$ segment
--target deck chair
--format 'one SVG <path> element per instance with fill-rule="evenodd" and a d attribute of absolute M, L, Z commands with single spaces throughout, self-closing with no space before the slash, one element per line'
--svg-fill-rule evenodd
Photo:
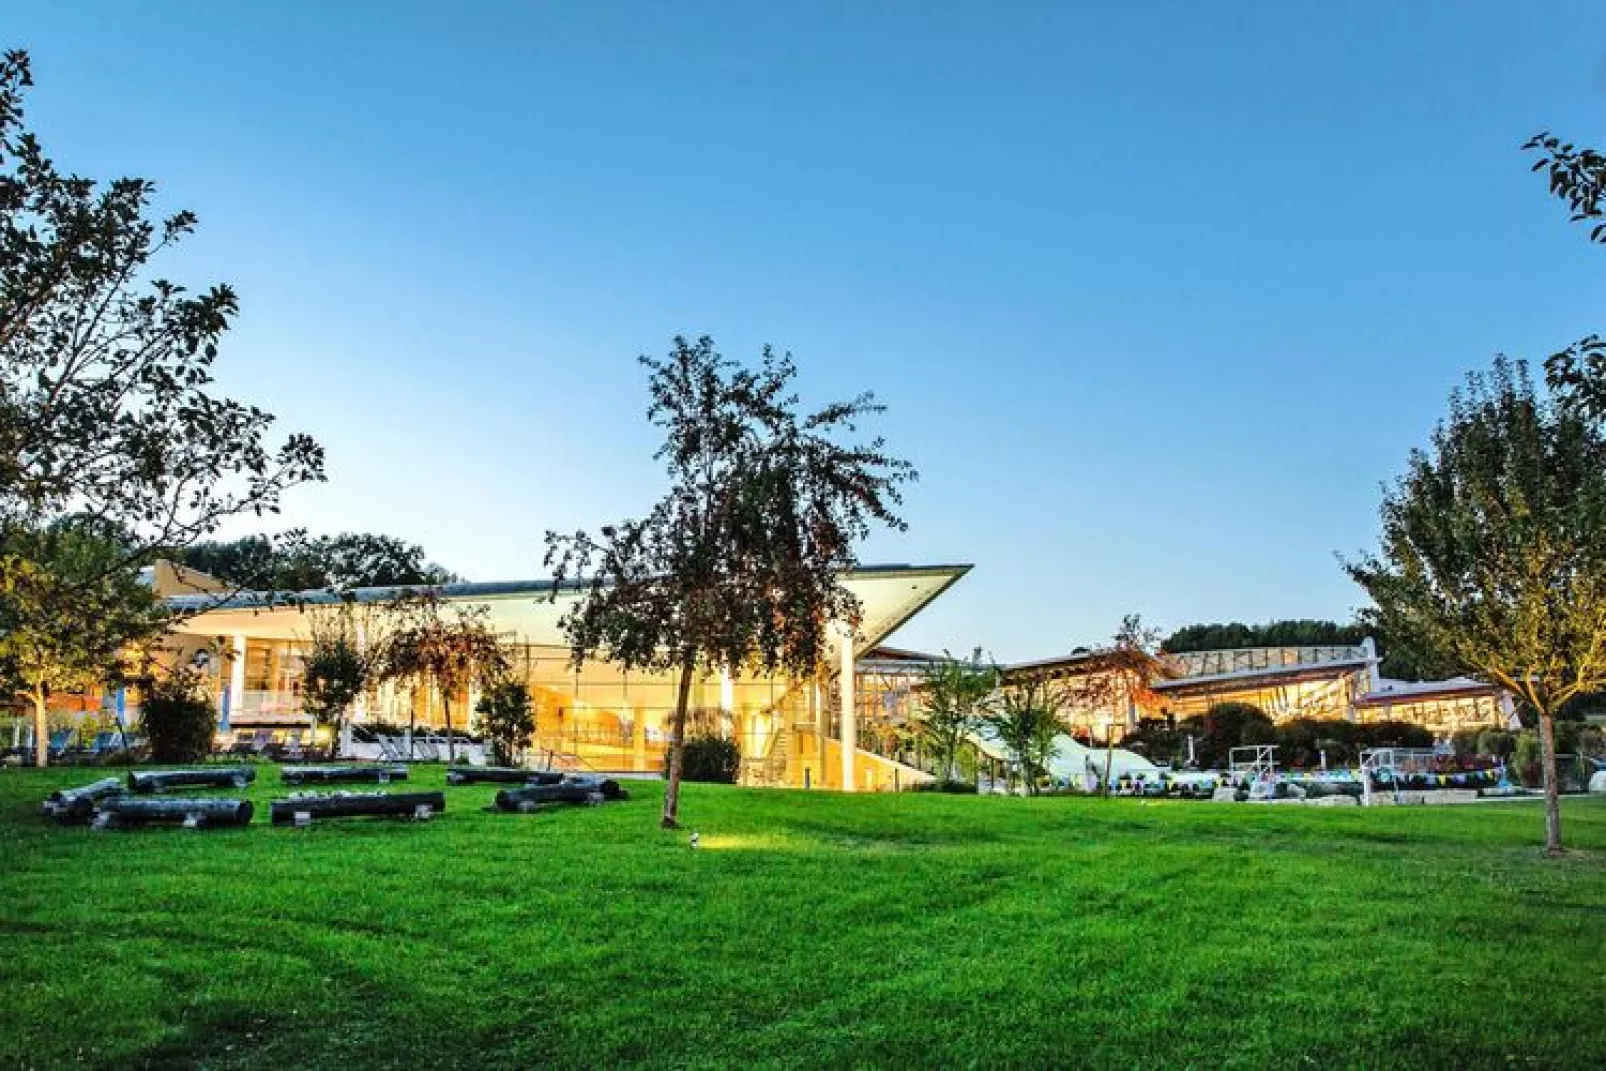
<path fill-rule="evenodd" d="M 67 753 L 70 747 L 73 734 L 73 730 L 61 730 L 50 735 L 48 747 L 49 753 L 52 758 L 59 758 Z"/>

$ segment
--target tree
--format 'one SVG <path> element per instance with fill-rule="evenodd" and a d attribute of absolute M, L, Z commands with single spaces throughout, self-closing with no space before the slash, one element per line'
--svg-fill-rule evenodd
<path fill-rule="evenodd" d="M 1014 766 L 1020 770 L 1029 794 L 1036 795 L 1056 751 L 1056 738 L 1063 730 L 1061 718 L 1066 701 L 1065 687 L 1043 678 L 1028 678 L 1003 690 L 996 704 L 984 718 L 995 738 L 1009 754 Z"/>
<path fill-rule="evenodd" d="M 0 541 L 0 663 L 17 694 L 33 706 L 37 766 L 48 763 L 49 735 L 47 702 L 52 691 L 77 689 L 120 677 L 132 647 L 145 644 L 162 631 L 170 617 L 137 574 L 110 567 L 123 553 L 122 543 L 102 524 L 88 519 L 69 518 L 39 527 L 11 524 Z"/>
<path fill-rule="evenodd" d="M 379 604 L 359 604 L 347 597 L 334 607 L 313 607 L 309 613 L 309 639 L 303 654 L 302 701 L 307 711 L 332 730 L 331 754 L 337 754 L 343 745 L 344 722 L 354 702 L 379 681 L 389 658 L 389 625 L 387 609 Z"/>
<path fill-rule="evenodd" d="M 567 587 L 578 587 L 581 596 L 561 619 L 576 666 L 599 653 L 631 670 L 676 674 L 678 680 L 662 826 L 677 828 L 686 716 L 692 682 L 699 670 L 739 672 L 744 666 L 812 678 L 824 663 L 833 629 L 856 629 L 862 615 L 856 599 L 839 582 L 839 575 L 856 564 L 855 544 L 876 524 L 902 530 L 899 486 L 916 477 L 912 466 L 887 454 L 882 440 L 843 442 L 864 418 L 883 411 L 869 393 L 805 414 L 793 390 L 795 363 L 765 347 L 758 369 L 740 367 L 715 351 L 713 340 L 676 338 L 667 359 L 639 358 L 649 372 L 649 421 L 665 435 L 655 457 L 665 463 L 671 486 L 643 519 L 570 535 L 548 532 L 546 563 L 553 573 L 552 599 Z"/>
<path fill-rule="evenodd" d="M 476 681 L 493 684 L 509 670 L 509 661 L 501 640 L 488 624 L 486 607 L 446 602 L 435 589 L 405 593 L 392 604 L 397 617 L 394 631 L 385 647 L 385 657 L 381 676 L 388 679 L 408 679 L 436 689 L 441 696 L 448 742 L 448 761 L 456 760 L 450 698 Z"/>
<path fill-rule="evenodd" d="M 219 341 L 238 311 L 237 298 L 226 285 L 196 293 L 148 273 L 153 259 L 195 229 L 195 215 L 181 211 L 159 222 L 149 217 L 155 185 L 143 179 L 121 178 L 102 185 L 58 170 L 23 122 L 23 96 L 32 83 L 28 55 L 14 50 L 0 59 L 0 529 L 74 514 L 119 532 L 122 545 L 102 555 L 96 574 L 73 581 L 88 588 L 106 574 L 138 568 L 162 550 L 192 544 L 230 516 L 276 512 L 285 489 L 324 478 L 322 449 L 306 435 L 291 435 L 276 449 L 264 442 L 273 417 L 260 409 L 218 396 L 211 391 Z"/>
<path fill-rule="evenodd" d="M 918 688 L 919 714 L 919 731 L 928 743 L 933 759 L 934 770 L 941 780 L 956 780 L 955 762 L 959 749 L 967 736 L 979 728 L 986 713 L 987 701 L 998 686 L 1000 675 L 998 666 L 982 661 L 981 648 L 976 648 L 968 661 L 957 659 L 947 652 L 924 670 L 922 682 Z"/>
<path fill-rule="evenodd" d="M 512 680 L 501 680 L 485 692 L 476 707 L 485 734 L 491 744 L 494 762 L 500 765 L 511 765 L 521 761 L 522 755 L 536 729 L 529 688 L 524 682 Z"/>
<path fill-rule="evenodd" d="M 1127 729 L 1135 729 L 1139 720 L 1138 712 L 1155 704 L 1156 698 L 1149 685 L 1156 669 L 1154 650 L 1158 642 L 1157 630 L 1143 626 L 1140 615 L 1132 614 L 1124 617 L 1109 647 L 1091 653 L 1088 670 L 1065 684 L 1064 704 L 1086 711 L 1105 712 L 1112 722 L 1119 720 Z M 1114 735 L 1107 732 L 1104 744 L 1106 753 L 1101 792 L 1107 795 L 1113 763 Z"/>
<path fill-rule="evenodd" d="M 1161 643 L 1161 650 L 1171 654 L 1239 648 L 1296 646 L 1337 646 L 1358 644 L 1366 637 L 1366 629 L 1360 624 L 1345 625 L 1326 620 L 1300 619 L 1274 621 L 1259 625 L 1248 625 L 1237 622 L 1225 624 L 1194 624 L 1177 629 Z"/>
<path fill-rule="evenodd" d="M 1589 240 L 1606 244 L 1606 163 L 1606 154 L 1565 142 L 1546 131 L 1532 137 L 1522 148 L 1538 155 L 1531 170 L 1546 172 L 1550 192 L 1568 205 L 1571 221 L 1589 224 Z M 1554 394 L 1596 422 L 1606 421 L 1606 340 L 1593 333 L 1546 359 L 1547 381 Z"/>
<path fill-rule="evenodd" d="M 422 547 L 391 536 L 367 533 L 343 533 L 333 536 L 308 537 L 296 531 L 277 538 L 257 534 L 230 541 L 202 541 L 177 552 L 176 561 L 242 587 L 294 591 L 322 588 L 345 590 L 362 587 L 441 585 L 458 580 L 455 574 L 428 560 Z"/>
<path fill-rule="evenodd" d="M 1452 395 L 1449 415 L 1435 428 L 1430 448 L 1412 452 L 1405 473 L 1386 491 L 1381 508 L 1380 551 L 1345 564 L 1350 575 L 1367 591 L 1391 632 L 1454 659 L 1465 671 L 1482 675 L 1523 698 L 1538 717 L 1544 758 L 1547 850 L 1562 851 L 1555 765 L 1554 716 L 1571 697 L 1606 687 L 1606 440 L 1599 426 L 1578 411 L 1536 391 L 1524 363 L 1498 359 L 1490 372 L 1469 374 L 1466 386 Z"/>

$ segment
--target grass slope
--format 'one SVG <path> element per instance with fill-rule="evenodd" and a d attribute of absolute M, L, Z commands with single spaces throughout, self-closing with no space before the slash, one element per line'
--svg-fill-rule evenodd
<path fill-rule="evenodd" d="M 450 788 L 448 814 L 426 825 L 360 819 L 303 830 L 266 827 L 266 801 L 280 792 L 275 771 L 263 767 L 252 828 L 211 832 L 62 830 L 36 817 L 48 789 L 94 779 L 94 771 L 0 772 L 0 1066 L 477 1067 L 742 1064 L 1224 1066 L 1599 1067 L 1606 1045 L 1606 805 L 1577 801 L 1563 811 L 1572 856 L 1542 859 L 1540 810 L 1525 804 L 1360 811 L 1100 800 L 844 796 L 689 786 L 684 808 L 704 847 L 654 829 L 660 786 L 645 783 L 631 802 L 522 817 L 482 813 L 494 788 Z M 441 770 L 421 768 L 413 785 L 439 786 Z"/>

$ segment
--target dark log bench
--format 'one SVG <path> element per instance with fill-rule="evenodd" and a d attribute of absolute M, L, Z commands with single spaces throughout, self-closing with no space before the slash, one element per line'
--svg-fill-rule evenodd
<path fill-rule="evenodd" d="M 103 800 L 99 806 L 98 826 L 114 825 L 123 826 L 175 822 L 194 828 L 248 825 L 255 810 L 250 800 L 224 798 L 172 798 L 162 799 L 119 796 Z"/>
<path fill-rule="evenodd" d="M 435 792 L 307 794 L 271 801 L 270 813 L 272 824 L 303 824 L 317 818 L 377 816 L 400 816 L 416 818 L 428 818 L 445 810 L 445 796 L 443 792 Z"/>
<path fill-rule="evenodd" d="M 525 785 L 532 784 L 557 784 L 564 780 L 564 774 L 558 771 L 545 771 L 516 768 L 492 767 L 472 767 L 449 767 L 446 772 L 446 780 L 449 785 L 488 783 L 501 783 Z"/>
<path fill-rule="evenodd" d="M 42 814 L 63 823 L 89 821 L 93 816 L 97 801 L 120 795 L 125 791 L 125 785 L 119 777 L 110 777 L 73 789 L 60 789 L 52 792 L 42 805 Z"/>
<path fill-rule="evenodd" d="M 206 769 L 151 771 L 130 771 L 128 778 L 129 789 L 137 793 L 158 793 L 174 789 L 201 787 L 243 788 L 255 780 L 256 772 L 253 766 L 220 766 Z"/>
<path fill-rule="evenodd" d="M 526 813 L 547 804 L 596 805 L 605 801 L 628 798 L 615 780 L 590 776 L 568 776 L 558 783 L 539 784 L 499 791 L 494 802 L 499 811 Z"/>
<path fill-rule="evenodd" d="M 395 781 L 406 781 L 410 775 L 405 765 L 368 765 L 324 766 L 286 766 L 281 769 L 280 776 L 283 783 L 297 785 L 315 783 L 372 783 L 383 784 Z"/>

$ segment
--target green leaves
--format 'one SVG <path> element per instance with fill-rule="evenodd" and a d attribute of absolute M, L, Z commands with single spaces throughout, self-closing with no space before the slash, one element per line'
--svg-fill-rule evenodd
<path fill-rule="evenodd" d="M 235 293 L 222 284 L 197 292 L 150 275 L 155 257 L 195 228 L 195 215 L 184 210 L 157 222 L 152 213 L 153 183 L 130 177 L 103 183 L 61 174 L 23 123 L 23 92 L 31 83 L 26 53 L 13 51 L 0 60 L 0 399 L 0 445 L 9 461 L 0 466 L 0 526 L 79 513 L 114 524 L 124 533 L 126 565 L 136 569 L 162 549 L 194 543 L 231 515 L 275 512 L 285 489 L 324 479 L 322 450 L 303 434 L 274 447 L 266 440 L 273 417 L 260 409 L 214 395 L 211 369 L 221 337 L 239 311 Z"/>
<path fill-rule="evenodd" d="M 808 676 L 826 659 L 833 623 L 858 624 L 859 607 L 837 578 L 856 563 L 855 546 L 875 525 L 899 528 L 900 485 L 915 477 L 911 465 L 888 455 L 878 441 L 865 445 L 849 441 L 860 418 L 881 411 L 869 395 L 805 413 L 792 386 L 798 369 L 791 357 L 765 348 L 756 367 L 743 367 L 721 355 L 707 336 L 692 342 L 678 336 L 666 358 L 641 357 L 649 376 L 648 420 L 665 434 L 654 456 L 665 464 L 669 487 L 644 518 L 571 535 L 548 533 L 546 563 L 553 573 L 554 595 L 567 584 L 580 584 L 585 595 L 563 619 L 576 663 L 599 654 L 631 668 L 678 670 L 688 654 L 708 668 L 751 665 Z"/>

